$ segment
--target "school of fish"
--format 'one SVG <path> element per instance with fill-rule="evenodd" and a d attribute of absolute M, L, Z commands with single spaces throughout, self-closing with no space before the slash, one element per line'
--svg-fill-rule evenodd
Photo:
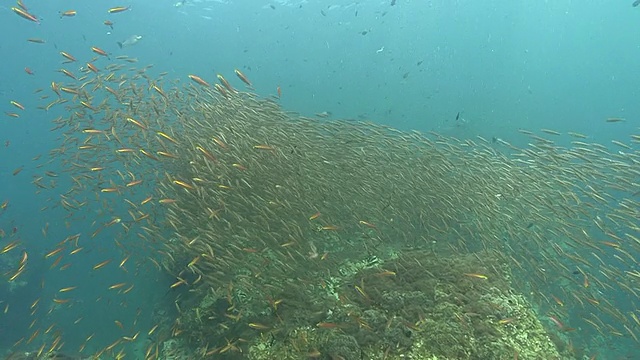
<path fill-rule="evenodd" d="M 52 131 L 59 135 L 59 144 L 46 156 L 33 159 L 42 173 L 31 182 L 46 199 L 42 213 L 61 207 L 69 214 L 65 221 L 92 221 L 92 233 L 71 233 L 60 241 L 44 240 L 53 242 L 44 257 L 52 271 L 67 269 L 70 257 L 82 256 L 84 243 L 101 237 L 108 229 L 110 243 L 121 250 L 122 258 L 108 258 L 82 269 L 98 273 L 150 266 L 174 278 L 164 291 L 176 292 L 174 322 L 160 321 L 149 328 L 136 327 L 136 319 L 115 320 L 123 336 L 93 352 L 92 357 L 125 358 L 127 344 L 145 336 L 153 339 L 146 348 L 145 359 L 161 359 L 165 340 L 184 336 L 200 344 L 198 356 L 241 355 L 250 338 L 237 328 L 249 329 L 258 336 L 278 328 L 277 307 L 286 306 L 286 294 L 325 287 L 329 274 L 346 262 L 361 260 L 373 255 L 383 259 L 388 248 L 437 248 L 443 256 L 489 251 L 503 260 L 520 280 L 513 285 L 565 332 L 587 331 L 602 339 L 622 338 L 640 347 L 640 266 L 637 257 L 640 252 L 640 132 L 610 144 L 591 143 L 585 134 L 520 130 L 529 140 L 528 147 L 517 147 L 503 140 L 459 139 L 433 133 L 405 132 L 374 123 L 309 118 L 283 110 L 278 103 L 281 93 L 264 99 L 252 93 L 251 80 L 236 68 L 236 79 L 192 74 L 180 79 L 147 75 L 151 66 L 130 68 L 138 60 L 125 56 L 113 57 L 95 45 L 82 54 L 59 52 L 65 81 L 49 81 L 39 109 L 26 109 L 17 98 L 5 115 L 16 119 L 26 112 L 64 107 L 66 115 L 53 119 Z M 67 350 L 61 327 L 33 317 L 32 328 L 15 346 L 38 343 L 37 355 Z M 215 329 L 206 334 L 191 333 L 186 312 L 207 297 L 226 300 Z M 0 257 L 19 252 L 14 270 L 4 275 L 9 282 L 19 280 L 31 260 L 25 240 L 11 239 L 0 246 Z M 85 284 L 68 284 L 52 299 L 38 298 L 28 305 L 34 313 L 47 302 L 74 309 L 73 294 Z M 127 298 L 137 291 L 132 281 L 112 283 L 106 290 Z M 20 1 L 11 10 L 28 21 L 40 22 Z M 273 316 L 269 324 L 249 315 L 261 306 Z M 571 137 L 571 147 L 558 146 L 553 139 Z M 491 274 L 463 273 L 467 277 L 484 281 Z M 366 298 L 367 287 L 355 284 L 355 292 Z M 109 15 L 129 10 L 127 6 L 107 9 Z M 59 17 L 76 17 L 76 10 L 65 10 Z M 397 271 L 381 269 L 381 276 L 394 276 Z M 318 328 L 335 328 L 336 324 L 321 322 Z M 94 335 L 88 333 L 79 353 Z M 601 121 L 615 123 L 626 119 L 610 118 Z M 512 318 L 500 320 L 505 325 L 518 321 Z M 22 166 L 12 173 L 18 177 Z"/>

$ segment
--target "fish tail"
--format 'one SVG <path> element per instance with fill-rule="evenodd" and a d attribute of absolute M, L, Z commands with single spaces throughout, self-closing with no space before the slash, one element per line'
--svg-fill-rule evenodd
<path fill-rule="evenodd" d="M 123 43 L 121 42 L 117 42 L 117 43 L 120 48 L 123 48 Z"/>

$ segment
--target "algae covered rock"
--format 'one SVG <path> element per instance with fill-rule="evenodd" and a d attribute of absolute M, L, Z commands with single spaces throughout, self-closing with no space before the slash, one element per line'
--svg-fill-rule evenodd
<path fill-rule="evenodd" d="M 262 337 L 249 346 L 249 358 L 257 360 L 278 358 L 283 359 L 317 358 L 328 359 L 482 359 L 565 359 L 558 352 L 525 297 L 514 292 L 509 283 L 509 273 L 500 266 L 498 259 L 485 254 L 480 262 L 476 256 L 438 257 L 418 251 L 381 263 L 379 267 L 365 268 L 348 278 L 343 278 L 340 292 L 343 301 L 331 310 L 331 318 L 336 322 L 311 324 L 283 334 Z"/>

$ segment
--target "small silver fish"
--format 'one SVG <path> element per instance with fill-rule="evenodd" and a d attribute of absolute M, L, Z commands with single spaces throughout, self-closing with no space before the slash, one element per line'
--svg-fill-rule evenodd
<path fill-rule="evenodd" d="M 130 37 L 122 42 L 117 42 L 118 46 L 121 48 L 130 46 L 134 45 L 143 38 L 142 37 L 141 35 L 133 35 Z"/>

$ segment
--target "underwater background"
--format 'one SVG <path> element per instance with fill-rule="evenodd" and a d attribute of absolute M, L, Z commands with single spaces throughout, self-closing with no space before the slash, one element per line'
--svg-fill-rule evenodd
<path fill-rule="evenodd" d="M 8 1 L 0 5 L 0 206 L 0 355 L 12 359 L 79 358 L 188 359 L 198 358 L 381 359 L 638 359 L 640 352 L 640 264 L 640 134 L 639 9 L 629 1 L 300 1 Z"/>

